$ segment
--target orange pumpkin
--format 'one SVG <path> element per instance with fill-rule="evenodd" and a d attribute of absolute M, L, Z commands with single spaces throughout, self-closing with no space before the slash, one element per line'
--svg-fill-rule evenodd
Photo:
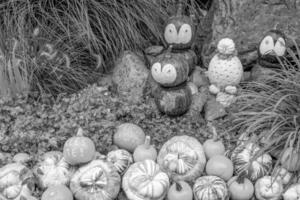
<path fill-rule="evenodd" d="M 231 200 L 249 200 L 253 197 L 254 193 L 254 186 L 252 182 L 248 179 L 243 177 L 233 176 L 228 182 L 228 188 Z"/>
<path fill-rule="evenodd" d="M 72 193 L 69 189 L 69 188 L 64 185 L 55 185 L 57 186 L 52 186 L 47 189 L 42 195 L 41 200 L 72 200 L 74 199 Z"/>
<path fill-rule="evenodd" d="M 133 154 L 134 161 L 137 162 L 149 159 L 152 160 L 156 161 L 157 156 L 157 152 L 155 148 L 153 148 L 155 147 L 150 145 L 150 136 L 146 136 L 145 143 L 138 146 L 135 150 Z"/>
<path fill-rule="evenodd" d="M 207 175 L 212 175 L 217 176 L 227 181 L 233 176 L 233 164 L 231 160 L 226 157 L 222 155 L 216 155 L 209 159 L 206 165 L 206 171 Z"/>
<path fill-rule="evenodd" d="M 173 183 L 169 189 L 167 196 L 167 199 L 170 200 L 193 200 L 193 193 L 192 189 L 188 183 L 184 181 L 181 181 Z"/>
<path fill-rule="evenodd" d="M 212 127 L 213 137 L 212 139 L 209 139 L 204 142 L 203 146 L 205 154 L 207 159 L 209 159 L 216 155 L 224 155 L 225 153 L 225 147 L 222 141 L 220 140 L 219 140 L 217 132 L 215 128 L 216 127 Z"/>
<path fill-rule="evenodd" d="M 82 128 L 79 128 L 76 136 L 70 138 L 65 142 L 63 150 L 63 154 L 66 161 L 68 164 L 73 165 L 83 164 L 93 160 L 94 157 L 96 152 L 94 143 L 90 138 L 83 136 L 83 132 Z"/>

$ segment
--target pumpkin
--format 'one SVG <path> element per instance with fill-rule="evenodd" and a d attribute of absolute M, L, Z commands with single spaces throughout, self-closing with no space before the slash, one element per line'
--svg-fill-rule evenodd
<path fill-rule="evenodd" d="M 281 157 L 280 162 L 281 160 L 281 165 L 289 171 L 293 172 L 298 171 L 300 170 L 300 151 L 291 147 L 290 147 L 286 149 L 285 149 L 282 156 Z"/>
<path fill-rule="evenodd" d="M 165 45 L 167 46 L 172 45 L 174 49 L 180 49 L 178 50 L 186 49 L 190 48 L 192 45 L 195 39 L 196 27 L 192 19 L 192 18 L 182 14 L 182 11 L 183 3 L 180 1 L 178 5 L 178 9 L 176 14 L 175 16 L 171 16 L 166 22 L 164 28 L 164 33 L 163 37 Z"/>
<path fill-rule="evenodd" d="M 264 152 L 261 156 L 259 153 L 260 153 L 260 147 L 252 142 L 249 143 L 240 145 L 235 148 L 231 156 L 231 159 L 233 162 L 236 174 L 241 174 L 239 173 L 244 172 L 246 173 L 246 177 L 253 181 L 257 180 L 259 178 L 268 174 L 272 167 L 272 158 L 269 154 L 265 153 Z"/>
<path fill-rule="evenodd" d="M 163 145 L 158 155 L 157 161 L 163 171 L 167 173 L 172 180 L 176 181 L 182 180 L 187 181 L 192 181 L 201 175 L 204 169 L 206 162 L 206 160 L 203 148 L 200 142 L 196 138 L 184 135 L 182 136 L 175 136 L 170 139 L 165 143 Z"/>
<path fill-rule="evenodd" d="M 112 200 L 116 198 L 120 190 L 121 178 L 117 170 L 112 163 L 101 160 L 94 160 L 89 163 L 79 168 L 75 173 L 72 178 L 70 182 L 70 188 L 76 200 L 99 200 L 97 199 L 106 200 Z"/>
<path fill-rule="evenodd" d="M 188 65 L 188 73 L 190 76 L 193 72 L 198 61 L 198 59 L 196 53 L 191 49 L 187 49 L 189 50 L 179 51 L 174 50 L 172 51 L 171 49 L 171 51 L 174 56 L 179 55 L 183 56 L 183 58 L 187 61 Z"/>
<path fill-rule="evenodd" d="M 216 155 L 224 155 L 225 153 L 225 147 L 222 141 L 220 139 L 219 141 L 218 135 L 214 126 L 213 128 L 212 126 L 213 138 L 211 139 L 206 140 L 203 144 L 204 151 L 207 159 L 209 159 Z"/>
<path fill-rule="evenodd" d="M 280 180 L 278 180 L 273 177 L 269 176 L 265 176 L 258 179 L 255 184 L 255 195 L 258 200 L 279 200 L 283 191 L 283 186 Z"/>
<path fill-rule="evenodd" d="M 181 84 L 182 83 L 187 81 L 189 72 L 189 64 L 187 60 L 185 59 L 183 55 L 179 54 L 170 53 L 170 49 L 168 51 L 160 55 L 156 58 L 154 63 L 151 67 L 151 74 L 153 78 L 156 82 L 162 86 L 167 87 L 173 87 Z"/>
<path fill-rule="evenodd" d="M 145 134 L 143 130 L 138 126 L 134 124 L 130 123 L 123 123 L 117 127 L 116 131 L 113 136 L 113 143 L 117 146 L 122 149 L 124 149 L 132 153 L 138 145 L 143 144 L 145 140 Z"/>
<path fill-rule="evenodd" d="M 215 176 L 202 176 L 197 179 L 193 187 L 194 198 L 197 200 L 227 200 L 228 198 L 228 191 L 227 186 L 225 181 L 219 177 Z"/>
<path fill-rule="evenodd" d="M 222 155 L 215 155 L 209 159 L 206 165 L 206 174 L 208 175 L 212 175 L 217 176 L 227 181 L 233 176 L 233 164 L 231 160 L 226 157 Z"/>
<path fill-rule="evenodd" d="M 58 151 L 51 151 L 44 154 L 43 154 L 39 161 L 36 165 L 33 170 L 34 173 L 37 178 L 39 187 L 43 189 L 44 189 L 50 186 L 57 185 L 61 185 L 63 184 L 68 185 L 71 177 L 74 171 L 71 167 L 65 160 L 62 153 Z"/>
<path fill-rule="evenodd" d="M 250 180 L 242 176 L 238 177 L 239 176 L 234 176 L 227 183 L 230 196 L 230 199 L 233 200 L 249 200 L 253 197 L 254 193 L 254 186 Z"/>
<path fill-rule="evenodd" d="M 23 164 L 25 164 L 32 160 L 32 158 L 29 154 L 25 153 L 16 153 L 18 154 L 14 155 L 13 160 L 13 162 L 17 162 Z"/>
<path fill-rule="evenodd" d="M 54 186 L 50 186 L 42 195 L 41 200 L 73 200 L 73 195 L 69 188 L 64 185 L 58 185 Z"/>
<path fill-rule="evenodd" d="M 185 114 L 189 109 L 191 105 L 192 101 L 192 94 L 190 89 L 187 85 L 186 83 L 177 87 L 169 88 L 158 87 L 156 91 L 155 92 L 154 99 L 159 111 L 170 116 L 179 116 Z"/>
<path fill-rule="evenodd" d="M 150 136 L 146 136 L 145 141 L 145 143 L 138 146 L 135 150 L 133 156 L 135 162 L 143 161 L 144 160 L 148 160 L 148 159 L 156 161 L 157 156 L 157 152 L 155 148 L 154 147 L 150 145 Z"/>
<path fill-rule="evenodd" d="M 166 196 L 169 185 L 169 179 L 166 173 L 162 172 L 157 164 L 152 160 L 146 160 L 137 162 L 130 166 L 129 168 L 123 176 L 122 187 L 126 195 L 129 200 L 162 200 Z"/>
<path fill-rule="evenodd" d="M 131 154 L 127 151 L 123 149 L 117 149 L 110 151 L 107 155 L 107 161 L 111 162 L 116 167 L 119 174 L 123 174 L 128 167 L 133 163 L 133 159 Z"/>
<path fill-rule="evenodd" d="M 71 165 L 77 165 L 86 163 L 90 161 L 94 158 L 96 150 L 95 149 L 95 145 L 93 141 L 90 138 L 83 136 L 83 132 L 82 128 L 79 128 L 76 136 L 69 138 L 65 143 L 63 149 L 63 154 L 66 161 L 67 162 Z"/>
<path fill-rule="evenodd" d="M 169 200 L 193 200 L 193 193 L 192 189 L 188 183 L 184 181 L 180 181 L 178 182 L 174 182 L 171 186 L 168 191 L 167 198 Z"/>
<path fill-rule="evenodd" d="M 37 199 L 32 196 L 32 192 L 34 184 L 34 177 L 32 173 L 27 167 L 20 163 L 10 163 L 0 168 L 0 199 L 7 200 L 21 200 L 25 199 L 30 200 L 35 200 Z"/>
<path fill-rule="evenodd" d="M 300 183 L 292 185 L 283 193 L 283 199 L 286 200 L 299 200 L 300 198 Z"/>
<path fill-rule="evenodd" d="M 293 175 L 293 174 L 283 167 L 282 166 L 278 166 L 274 169 L 273 176 L 282 181 L 283 185 L 287 185 L 286 184 L 290 183 L 291 179 L 292 181 Z"/>

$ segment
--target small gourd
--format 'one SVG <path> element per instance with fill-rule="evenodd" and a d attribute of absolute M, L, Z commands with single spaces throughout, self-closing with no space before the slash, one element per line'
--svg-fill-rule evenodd
<path fill-rule="evenodd" d="M 299 200 L 300 198 L 300 183 L 296 183 L 298 184 L 291 185 L 283 194 L 283 199 L 286 200 Z"/>
<path fill-rule="evenodd" d="M 151 142 L 150 136 L 146 136 L 145 141 L 145 143 L 138 146 L 135 150 L 133 154 L 134 161 L 137 162 L 149 159 L 155 161 L 156 161 L 157 157 L 157 152 L 154 146 L 150 145 L 150 140 Z"/>
<path fill-rule="evenodd" d="M 231 200 L 249 200 L 253 197 L 254 193 L 254 186 L 252 182 L 247 178 L 246 178 L 242 175 L 240 176 L 235 176 L 230 179 L 227 184 Z"/>
<path fill-rule="evenodd" d="M 225 147 L 223 143 L 219 138 L 217 133 L 215 127 L 212 127 L 213 137 L 214 138 L 206 140 L 203 144 L 204 151 L 207 159 L 209 159 L 214 156 L 217 155 L 224 155 L 225 153 Z"/>
<path fill-rule="evenodd" d="M 174 182 L 169 189 L 167 196 L 167 199 L 170 200 L 193 200 L 193 193 L 192 189 L 188 183 L 184 181 L 177 181 L 179 182 Z"/>
<path fill-rule="evenodd" d="M 293 177 L 293 173 L 289 172 L 288 170 L 281 166 L 277 166 L 274 170 L 273 172 L 273 176 L 282 181 L 283 185 L 286 185 L 290 183 Z"/>
<path fill-rule="evenodd" d="M 63 185 L 57 185 L 55 186 L 51 186 L 45 190 L 43 194 L 42 195 L 41 200 L 74 200 L 73 195 L 69 188 L 67 186 Z"/>
<path fill-rule="evenodd" d="M 82 128 L 79 128 L 76 136 L 74 136 L 70 138 L 65 142 L 63 150 L 63 155 L 67 163 L 71 165 L 77 165 L 86 163 L 90 161 L 94 158 L 96 151 L 94 142 L 89 138 L 84 136 Z"/>
<path fill-rule="evenodd" d="M 227 181 L 233 176 L 233 170 L 234 170 L 232 161 L 225 156 L 223 155 L 215 155 L 209 159 L 206 165 L 206 174 L 208 175 L 212 175 L 217 176 Z"/>
<path fill-rule="evenodd" d="M 280 160 L 283 167 L 289 171 L 294 172 L 295 172 L 300 170 L 300 151 L 292 147 L 288 147 L 288 148 L 284 150 L 283 155 L 282 155 Z"/>
<path fill-rule="evenodd" d="M 117 169 L 119 173 L 119 174 L 123 174 L 127 169 L 133 162 L 133 159 L 131 154 L 127 151 L 123 149 L 118 149 L 110 151 L 107 155 L 107 161 L 111 162 Z"/>
<path fill-rule="evenodd" d="M 255 195 L 258 200 L 279 200 L 281 197 L 283 190 L 283 186 L 281 181 L 271 176 L 263 176 L 256 181 L 255 186 Z"/>

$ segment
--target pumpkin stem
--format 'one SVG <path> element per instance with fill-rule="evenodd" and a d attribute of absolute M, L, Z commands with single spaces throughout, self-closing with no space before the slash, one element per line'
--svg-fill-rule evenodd
<path fill-rule="evenodd" d="M 211 130 L 213 134 L 213 139 L 212 137 L 213 141 L 218 141 L 219 139 L 218 134 L 216 130 L 215 126 L 213 126 L 209 121 L 208 126 Z"/>
<path fill-rule="evenodd" d="M 178 0 L 177 9 L 176 17 L 177 16 L 182 16 L 183 4 L 183 0 Z"/>
<path fill-rule="evenodd" d="M 146 136 L 144 144 L 145 144 L 146 148 L 150 148 L 151 139 L 150 136 Z"/>
<path fill-rule="evenodd" d="M 79 137 L 82 137 L 83 135 L 83 130 L 80 126 L 77 132 L 77 136 Z"/>
<path fill-rule="evenodd" d="M 245 173 L 244 172 L 242 173 L 237 177 L 236 182 L 239 184 L 243 184 L 245 181 Z"/>
<path fill-rule="evenodd" d="M 182 187 L 180 183 L 176 182 L 175 181 L 176 191 L 181 191 L 182 189 Z"/>

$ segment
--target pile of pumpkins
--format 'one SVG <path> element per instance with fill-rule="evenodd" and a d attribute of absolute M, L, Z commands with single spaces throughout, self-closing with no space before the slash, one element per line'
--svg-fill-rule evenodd
<path fill-rule="evenodd" d="M 92 140 L 83 135 L 83 130 L 79 128 L 77 135 L 70 138 L 64 143 L 63 152 L 55 151 L 45 152 L 31 171 L 24 163 L 29 160 L 29 155 L 22 153 L 16 154 L 12 162 L 0 168 L 0 200 L 36 200 L 32 193 L 36 184 L 43 192 L 41 200 L 111 200 L 116 199 L 121 189 L 129 200 L 161 200 L 166 198 L 170 200 L 210 200 L 221 199 L 246 200 L 255 197 L 259 200 L 275 200 L 283 198 L 285 200 L 298 200 L 300 195 L 300 185 L 299 180 L 294 180 L 292 173 L 300 170 L 300 156 L 289 149 L 282 155 L 281 166 L 273 168 L 272 158 L 268 153 L 257 154 L 261 149 L 253 140 L 239 141 L 235 149 L 228 154 L 222 142 L 213 128 L 214 137 L 205 141 L 203 145 L 195 138 L 187 135 L 175 136 L 171 138 L 163 144 L 159 152 L 150 143 L 150 139 L 139 126 L 131 123 L 125 123 L 118 126 L 113 137 L 114 144 L 118 147 L 104 155 L 98 153 Z"/>

